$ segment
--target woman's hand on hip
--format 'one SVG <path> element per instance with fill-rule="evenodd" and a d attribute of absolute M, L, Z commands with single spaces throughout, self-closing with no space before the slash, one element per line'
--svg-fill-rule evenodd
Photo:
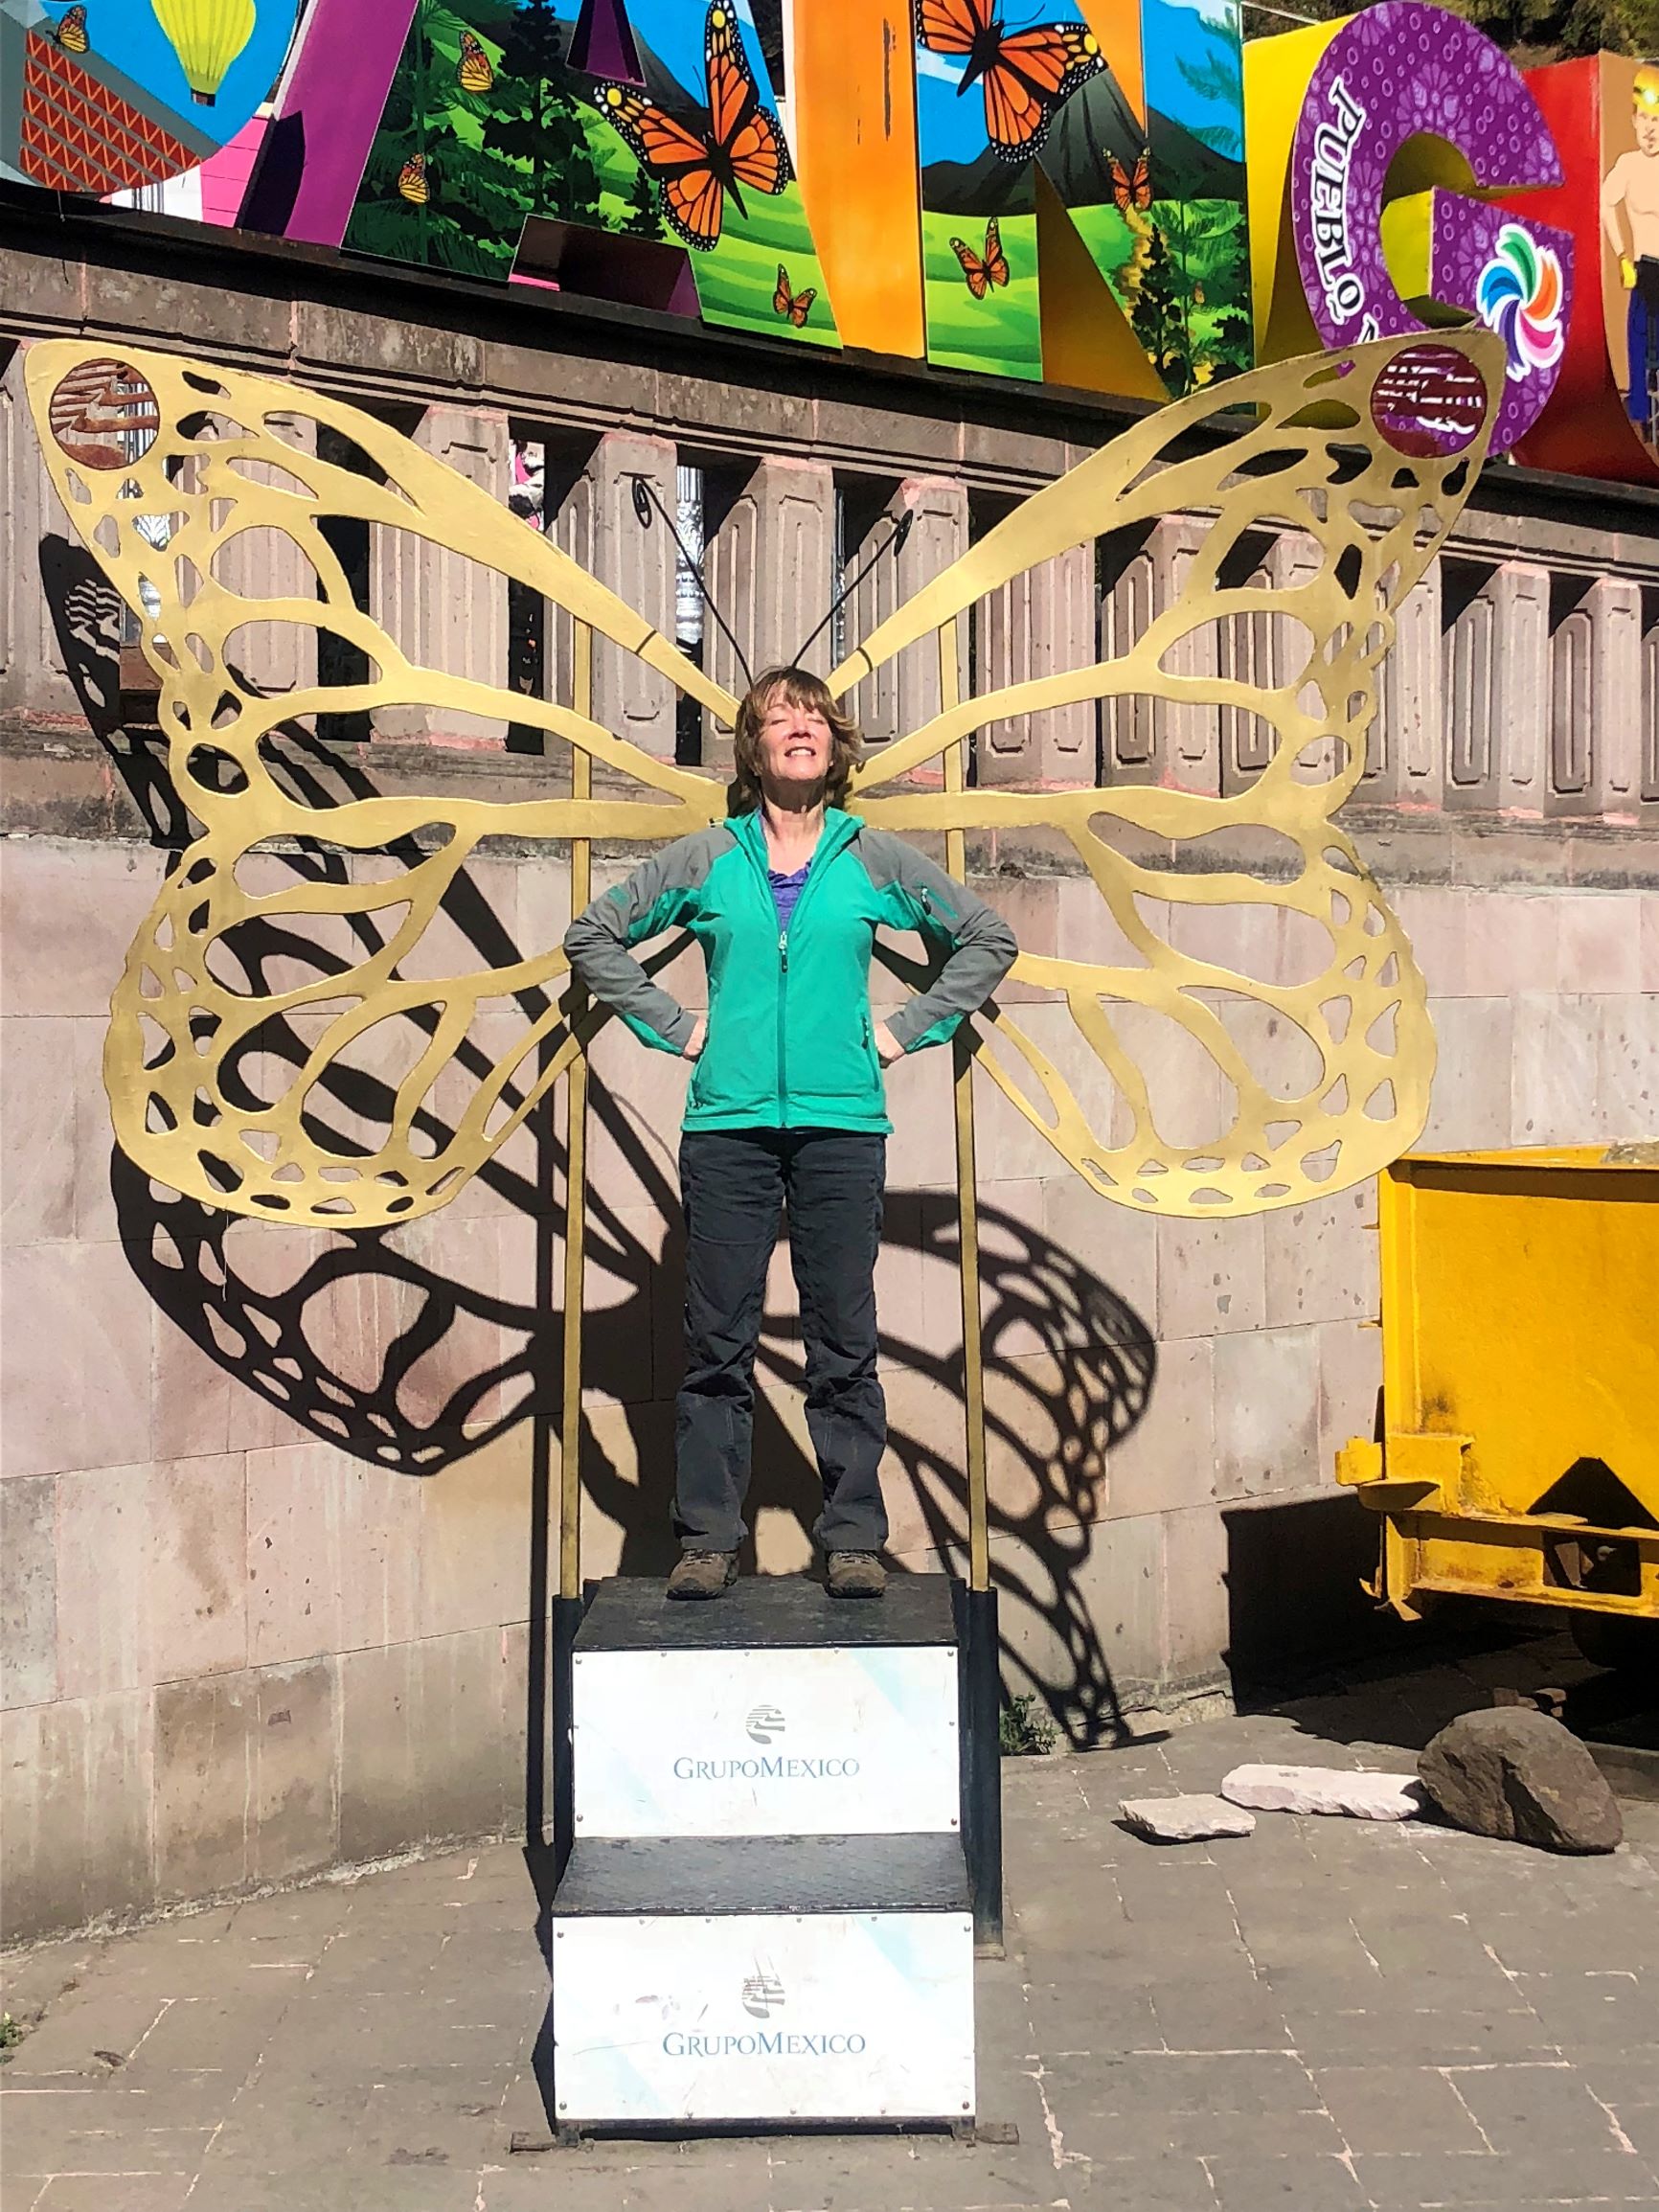
<path fill-rule="evenodd" d="M 707 1032 L 707 1017 L 698 1016 L 691 1036 L 682 1051 L 681 1057 L 693 1061 L 699 1059 L 704 1047 Z"/>
<path fill-rule="evenodd" d="M 874 1036 L 880 1062 L 883 1067 L 890 1065 L 904 1055 L 904 1048 L 895 1037 L 887 1024 L 881 1020 L 875 1023 Z"/>

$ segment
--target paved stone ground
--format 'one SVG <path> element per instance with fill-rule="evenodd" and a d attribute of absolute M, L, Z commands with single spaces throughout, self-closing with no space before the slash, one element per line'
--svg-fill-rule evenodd
<path fill-rule="evenodd" d="M 1017 2146 L 961 2146 L 940 2138 L 724 2139 L 512 2154 L 513 2131 L 546 2132 L 532 2063 L 548 1995 L 519 1854 L 495 1846 L 195 1915 L 122 1936 L 55 1945 L 7 1962 L 4 2004 L 36 2023 L 0 2074 L 0 2151 L 6 2212 L 945 2212 L 1038 2206 L 1120 2212 L 1405 2212 L 1420 2206 L 1659 2205 L 1659 1806 L 1631 1808 L 1627 1847 L 1612 1858 L 1574 1861 L 1437 1830 L 1262 1815 L 1251 1839 L 1166 1849 L 1136 1841 L 1114 1823 L 1120 1796 L 1214 1786 L 1244 1758 L 1398 1767 L 1440 1721 L 1528 1670 L 1523 1653 L 1294 1703 L 1274 1716 L 1214 1721 L 1126 1750 L 1007 1767 L 1010 1950 L 980 1976 L 980 2114 L 1018 2126 Z"/>

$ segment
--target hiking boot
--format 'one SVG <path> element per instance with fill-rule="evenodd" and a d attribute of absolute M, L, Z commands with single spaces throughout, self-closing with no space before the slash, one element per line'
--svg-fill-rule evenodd
<path fill-rule="evenodd" d="M 887 1578 L 885 1569 L 875 1552 L 860 1551 L 839 1551 L 829 1554 L 827 1579 L 829 1594 L 836 1598 L 855 1599 L 879 1598 L 885 1593 Z"/>
<path fill-rule="evenodd" d="M 667 1595 L 673 1599 L 706 1600 L 717 1597 L 736 1581 L 738 1574 L 738 1554 L 706 1550 L 687 1550 L 682 1556 L 668 1579 Z"/>

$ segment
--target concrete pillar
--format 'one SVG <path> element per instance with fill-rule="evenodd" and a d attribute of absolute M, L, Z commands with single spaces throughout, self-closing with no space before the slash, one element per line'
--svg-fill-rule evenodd
<path fill-rule="evenodd" d="M 1547 570 L 1530 563 L 1507 562 L 1488 572 L 1471 594 L 1460 587 L 1447 632 L 1444 659 L 1446 763 L 1444 803 L 1448 809 L 1542 813 L 1544 810 L 1551 690 L 1549 661 L 1550 576 Z"/>
<path fill-rule="evenodd" d="M 1641 587 L 1628 580 L 1607 577 L 1591 582 L 1554 627 L 1552 636 L 1548 813 L 1570 816 L 1633 815 L 1639 804 L 1642 686 Z"/>
<path fill-rule="evenodd" d="M 758 675 L 767 666 L 791 662 L 830 607 L 833 582 L 835 492 L 832 469 L 821 465 L 768 458 L 744 480 L 715 527 L 706 530 L 705 572 L 714 597 Z M 705 622 L 705 662 L 714 678 L 740 696 L 746 683 L 733 649 L 712 617 Z M 731 734 L 705 717 L 704 764 L 721 773 L 731 764 Z M 826 631 L 807 657 L 810 668 L 828 673 L 830 632 Z M 709 495 L 716 472 L 705 473 L 705 513 L 711 523 Z"/>
<path fill-rule="evenodd" d="M 7 556 L 0 562 L 0 712 L 80 718 L 82 701 L 68 673 L 72 658 L 95 711 L 107 711 L 103 728 L 113 727 L 118 714 L 121 601 L 69 524 L 48 473 L 23 390 L 23 352 L 17 351 L 0 380 L 0 513 L 5 519 Z M 68 657 L 59 639 L 59 625 L 71 643 Z"/>
<path fill-rule="evenodd" d="M 506 689 L 508 684 L 508 584 L 504 576 L 407 534 L 375 526 L 371 542 L 371 611 L 414 664 Z M 501 505 L 505 529 L 511 474 L 511 444 L 506 414 L 439 406 L 430 407 L 413 434 L 414 443 L 489 491 Z M 403 740 L 425 738 L 471 743 L 505 740 L 507 720 L 422 705 L 399 705 L 378 709 L 374 718 L 376 736 Z"/>
<path fill-rule="evenodd" d="M 1443 654 L 1441 574 L 1438 559 L 1396 610 L 1395 639 L 1380 671 L 1377 714 L 1372 727 L 1360 794 L 1371 800 L 1439 808 L 1443 795 Z"/>
<path fill-rule="evenodd" d="M 918 477 L 903 479 L 871 526 L 843 550 L 848 573 L 856 572 L 890 535 L 895 519 L 907 511 L 915 517 L 898 556 L 880 559 L 847 602 L 845 638 L 849 652 L 967 549 L 968 505 L 966 486 L 949 478 Z M 854 689 L 849 701 L 871 749 L 913 733 L 940 711 L 939 656 L 931 634 L 894 658 Z M 965 695 L 967 681 L 967 625 L 960 624 L 960 686 Z"/>
<path fill-rule="evenodd" d="M 1644 818 L 1659 808 L 1659 594 L 1644 593 L 1644 626 L 1641 649 L 1640 772 L 1639 792 Z"/>
<path fill-rule="evenodd" d="M 1216 624 L 1216 676 L 1264 691 L 1275 686 L 1286 660 L 1278 632 L 1288 627 L 1285 618 L 1275 618 L 1264 609 L 1230 617 Z M 1270 760 L 1277 739 L 1272 723 L 1247 708 L 1224 705 L 1217 709 L 1220 788 L 1227 795 L 1254 783 Z M 1284 585 L 1277 544 L 1236 576 L 1225 579 L 1228 588 L 1268 589 Z"/>
<path fill-rule="evenodd" d="M 1145 632 L 1152 618 L 1155 591 L 1155 562 L 1149 536 L 1126 546 L 1106 540 L 1108 564 L 1100 610 L 1101 658 L 1120 659 Z M 1156 781 L 1157 771 L 1153 704 L 1141 693 L 1104 699 L 1101 704 L 1102 779 L 1104 783 L 1135 784 Z"/>
<path fill-rule="evenodd" d="M 313 685 L 318 672 L 317 630 L 309 626 L 274 624 L 260 617 L 259 600 L 314 597 L 318 582 L 308 559 L 282 530 L 264 525 L 241 531 L 222 545 L 214 562 L 216 581 L 250 601 L 247 620 L 226 637 L 226 657 L 231 667 L 255 693 L 268 696 Z M 273 431 L 302 453 L 316 451 L 316 427 L 313 420 L 296 414 L 266 418 Z M 273 484 L 284 490 L 282 470 L 264 463 L 243 463 L 236 472 L 256 484 Z"/>
<path fill-rule="evenodd" d="M 612 431 L 602 436 L 547 526 L 562 550 L 650 623 L 668 641 L 673 641 L 676 559 L 673 538 L 658 515 L 648 529 L 641 525 L 632 506 L 632 479 L 646 477 L 670 514 L 676 511 L 676 451 L 671 441 Z M 669 681 L 608 641 L 595 638 L 593 676 L 593 718 L 611 733 L 658 757 L 673 759 L 676 694 Z M 571 705 L 572 620 L 565 612 L 552 608 L 549 677 L 557 703 Z"/>
<path fill-rule="evenodd" d="M 1221 786 L 1219 716 L 1216 705 L 1157 700 L 1152 705 L 1153 772 L 1146 780 L 1172 784 L 1195 792 L 1217 793 Z M 1210 525 L 1184 515 L 1168 516 L 1156 525 L 1148 541 L 1151 556 L 1153 613 L 1158 616 L 1180 603 Z M 1163 656 L 1165 672 L 1191 679 L 1213 679 L 1218 672 L 1219 644 L 1216 623 L 1193 627 Z"/>
<path fill-rule="evenodd" d="M 1070 549 L 1016 576 L 979 603 L 976 611 L 976 688 L 982 694 L 1030 679 L 1089 666 L 1097 659 L 1097 611 L 1093 541 Z M 1093 785 L 1097 779 L 1095 702 L 1085 701 L 985 724 L 978 736 L 978 779 L 981 785 Z"/>

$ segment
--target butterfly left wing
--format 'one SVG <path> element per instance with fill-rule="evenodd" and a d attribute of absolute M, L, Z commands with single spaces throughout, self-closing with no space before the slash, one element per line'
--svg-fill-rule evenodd
<path fill-rule="evenodd" d="M 792 172 L 778 118 L 760 104 L 756 83 L 745 54 L 735 10 L 724 0 L 715 0 L 708 12 L 704 46 L 712 142 L 727 158 L 739 182 L 769 194 L 780 194 L 791 180 Z"/>
<path fill-rule="evenodd" d="M 914 0 L 913 12 L 916 34 L 921 44 L 934 53 L 966 57 L 972 53 L 976 44 L 989 35 L 991 22 L 987 0 Z"/>
<path fill-rule="evenodd" d="M 631 85 L 603 81 L 595 86 L 594 101 L 600 114 L 614 127 L 660 191 L 663 217 L 687 245 L 706 251 L 718 241 L 723 220 L 725 192 L 712 167 L 708 146 L 689 128 Z"/>
<path fill-rule="evenodd" d="M 990 284 L 1005 288 L 1010 281 L 1010 267 L 1002 247 L 998 218 L 993 216 L 987 220 L 983 263 L 985 274 Z"/>
<path fill-rule="evenodd" d="M 961 266 L 970 293 L 975 300 L 984 300 L 989 292 L 989 274 L 984 258 L 960 238 L 952 237 L 948 242 Z"/>
<path fill-rule="evenodd" d="M 489 837 L 676 836 L 720 816 L 719 787 L 636 749 L 572 707 L 420 666 L 357 601 L 335 549 L 342 519 L 467 560 L 552 601 L 575 626 L 634 656 L 729 724 L 737 704 L 644 619 L 490 495 L 374 417 L 299 386 L 170 355 L 58 340 L 35 343 L 25 357 L 28 397 L 53 483 L 86 548 L 140 624 L 142 650 L 157 677 L 172 786 L 202 832 L 178 857 L 116 982 L 103 1070 L 118 1142 L 142 1172 L 208 1204 L 258 1218 L 361 1229 L 415 1219 L 443 1204 L 525 1125 L 597 1022 L 575 1034 L 558 1003 L 567 963 L 555 944 L 479 968 L 466 866 Z M 303 718 L 418 704 L 539 728 L 552 740 L 550 772 L 573 747 L 634 786 L 645 804 L 552 796 L 513 806 L 418 794 L 330 803 L 290 763 Z M 268 696 L 238 673 L 239 633 L 254 624 L 291 633 L 302 666 L 325 632 L 363 656 L 365 675 Z M 313 448 L 322 431 L 354 445 L 369 474 L 323 461 Z"/>
<path fill-rule="evenodd" d="M 985 78 L 985 103 L 988 133 L 993 149 L 1004 160 L 1022 161 L 1039 150 L 1059 106 L 1104 66 L 1098 42 L 1084 25 L 1056 23 L 1030 28 L 1002 37 Z"/>

